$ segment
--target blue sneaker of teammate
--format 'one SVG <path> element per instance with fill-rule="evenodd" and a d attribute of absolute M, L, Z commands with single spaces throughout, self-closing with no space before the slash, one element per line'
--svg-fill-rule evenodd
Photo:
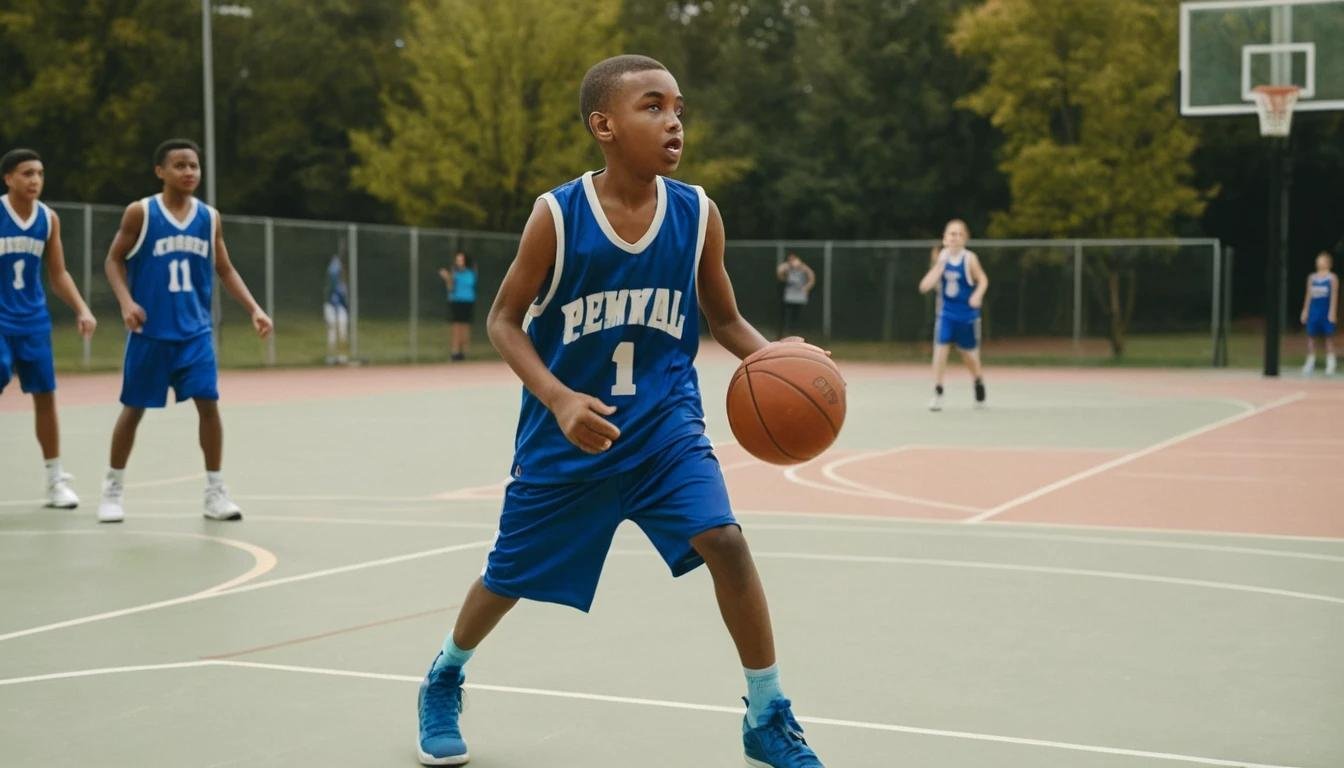
<path fill-rule="evenodd" d="M 802 737 L 803 730 L 791 712 L 791 701 L 781 698 L 770 702 L 764 723 L 754 728 L 750 727 L 745 717 L 743 723 L 743 740 L 747 764 L 759 768 L 824 768 L 823 764 Z"/>
<path fill-rule="evenodd" d="M 447 667 L 437 668 L 433 663 L 420 687 L 418 700 L 419 722 L 419 736 L 418 747 L 420 763 L 427 766 L 462 765 L 468 763 L 469 755 L 458 724 L 462 706 L 463 684 L 465 679 L 460 667 Z"/>

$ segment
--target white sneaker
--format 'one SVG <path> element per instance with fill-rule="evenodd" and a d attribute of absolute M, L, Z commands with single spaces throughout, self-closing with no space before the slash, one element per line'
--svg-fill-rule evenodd
<path fill-rule="evenodd" d="M 62 472 L 60 477 L 53 482 L 48 484 L 47 491 L 47 507 L 62 509 L 72 509 L 78 507 L 79 499 L 77 495 L 69 486 L 69 476 Z"/>
<path fill-rule="evenodd" d="M 104 480 L 102 494 L 97 513 L 97 518 L 100 523 L 118 523 L 123 521 L 124 517 L 122 502 L 123 486 L 121 482 L 109 478 Z"/>
<path fill-rule="evenodd" d="M 935 394 L 929 402 L 928 407 L 930 411 L 937 412 L 941 411 L 943 408 L 943 394 Z"/>
<path fill-rule="evenodd" d="M 1308 355 L 1302 368 L 1302 376 L 1310 376 L 1314 372 L 1316 359 L 1314 355 Z"/>
<path fill-rule="evenodd" d="M 1336 371 L 1336 355 L 1327 355 L 1324 372 L 1326 376 L 1333 376 Z"/>
<path fill-rule="evenodd" d="M 220 484 L 215 486 L 207 486 L 204 499 L 204 517 L 215 520 L 238 520 L 242 519 L 241 508 L 230 499 L 226 487 Z"/>

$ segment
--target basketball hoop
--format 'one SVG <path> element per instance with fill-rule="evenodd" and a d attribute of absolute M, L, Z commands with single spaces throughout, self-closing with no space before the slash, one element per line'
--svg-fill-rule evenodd
<path fill-rule="evenodd" d="M 1252 89 L 1259 118 L 1261 136 L 1269 137 L 1287 137 L 1290 133 L 1293 109 L 1298 99 L 1300 88 L 1296 86 L 1277 86 L 1261 85 Z"/>

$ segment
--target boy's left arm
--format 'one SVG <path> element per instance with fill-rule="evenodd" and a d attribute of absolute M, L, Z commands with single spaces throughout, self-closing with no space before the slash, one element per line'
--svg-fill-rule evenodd
<path fill-rule="evenodd" d="M 269 336 L 273 329 L 273 324 L 271 319 L 255 300 L 240 275 L 231 263 L 222 233 L 222 221 L 216 212 L 215 241 L 214 245 L 215 255 L 215 269 L 220 282 L 230 295 L 249 312 L 254 327 L 261 339 Z"/>
<path fill-rule="evenodd" d="M 740 315 L 731 282 L 725 268 L 724 255 L 725 237 L 722 219 L 716 204 L 710 199 L 708 207 L 709 215 L 697 279 L 697 289 L 701 308 L 708 322 L 709 329 L 715 340 L 739 359 L 744 358 L 770 343 L 755 328 Z"/>
<path fill-rule="evenodd" d="M 987 291 L 989 284 L 989 280 L 977 256 L 971 252 L 970 267 L 976 286 L 969 300 L 970 306 L 974 308 L 981 308 L 984 296 Z"/>
<path fill-rule="evenodd" d="M 66 266 L 60 235 L 59 219 L 55 211 L 50 211 L 50 233 L 43 259 L 45 263 L 49 284 L 53 293 L 75 312 L 78 332 L 85 338 L 91 337 L 96 327 L 96 320 L 80 294 L 76 285 Z"/>

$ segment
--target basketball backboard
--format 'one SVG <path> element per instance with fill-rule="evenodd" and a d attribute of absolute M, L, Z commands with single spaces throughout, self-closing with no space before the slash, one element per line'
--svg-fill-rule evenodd
<path fill-rule="evenodd" d="M 1254 87 L 1265 85 L 1294 85 L 1300 87 L 1295 112 L 1344 110 L 1344 0 L 1201 0 L 1180 4 L 1180 82 L 1181 114 L 1188 116 L 1256 114 Z"/>

